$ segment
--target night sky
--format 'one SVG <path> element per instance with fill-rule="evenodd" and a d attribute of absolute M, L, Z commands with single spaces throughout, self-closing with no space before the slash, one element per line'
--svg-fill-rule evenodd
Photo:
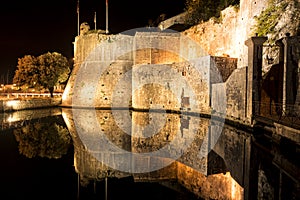
<path fill-rule="evenodd" d="M 72 43 L 77 33 L 77 14 L 76 10 L 77 4 L 77 0 L 61 0 L 41 1 L 31 0 L 21 1 L 11 0 L 1 4 L 0 9 L 0 20 L 2 28 L 0 34 L 0 83 L 11 82 L 13 76 L 16 68 L 18 59 L 26 55 L 38 56 L 47 52 L 56 52 L 60 53 L 69 59 L 73 58 L 73 47 Z M 174 16 L 184 11 L 185 0 L 108 0 L 109 10 L 109 29 L 110 33 L 117 33 L 131 29 L 148 26 L 148 19 L 156 20 L 160 14 L 165 13 L 167 18 Z M 94 14 L 96 11 L 97 21 L 97 29 L 101 29 L 105 30 L 105 0 L 80 0 L 80 23 L 84 22 L 88 22 L 91 28 L 94 29 Z"/>

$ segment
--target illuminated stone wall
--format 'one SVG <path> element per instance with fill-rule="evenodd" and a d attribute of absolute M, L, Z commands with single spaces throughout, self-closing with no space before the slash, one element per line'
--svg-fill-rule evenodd
<path fill-rule="evenodd" d="M 249 96 L 251 88 L 247 85 L 246 80 L 251 81 L 251 71 L 247 78 L 248 48 L 245 44 L 245 40 L 254 35 L 252 28 L 257 15 L 268 6 L 267 0 L 260 0 L 256 1 L 242 0 L 239 8 L 230 7 L 222 11 L 222 21 L 210 20 L 202 24 L 197 25 L 181 33 L 150 32 L 152 31 L 137 32 L 133 35 L 105 35 L 100 32 L 81 35 L 75 38 L 74 47 L 74 68 L 63 95 L 62 105 L 69 106 L 109 108 L 117 106 L 146 110 L 159 104 L 160 108 L 175 111 L 185 110 L 186 111 L 207 113 L 220 107 L 220 94 L 225 90 L 227 95 L 226 112 L 227 117 L 247 124 L 252 123 L 250 111 L 245 109 L 252 107 L 252 100 Z M 214 64 L 221 74 L 222 80 L 214 77 L 215 69 L 206 70 Z M 195 71 L 193 60 L 197 60 L 202 63 L 200 74 Z M 165 68 L 157 71 L 160 65 L 168 67 L 177 73 L 177 77 Z M 299 91 L 296 100 L 295 108 L 299 111 Z M 127 82 L 122 82 L 124 76 L 128 78 Z M 79 75 L 83 78 L 75 82 Z M 103 67 L 105 71 L 98 71 Z M 147 84 L 150 79 L 153 83 Z M 249 93 L 247 98 L 247 88 Z M 144 86 L 140 87 L 143 82 Z M 117 98 L 116 102 L 112 101 Z"/>
<path fill-rule="evenodd" d="M 62 105 L 85 107 L 111 107 L 111 101 L 112 93 L 116 84 L 123 75 L 131 68 L 133 60 L 132 55 L 132 37 L 125 35 L 109 35 L 92 33 L 80 36 L 77 36 L 74 43 L 74 67 L 63 95 L 62 100 Z M 131 82 L 130 85 L 125 85 L 124 88 L 131 89 Z"/>
<path fill-rule="evenodd" d="M 228 56 L 234 58 L 238 58 L 238 68 L 248 66 L 248 56 L 247 58 L 248 51 L 247 47 L 244 45 L 244 41 L 250 37 L 255 35 L 253 30 L 253 26 L 255 22 L 255 16 L 258 16 L 262 10 L 264 10 L 268 5 L 268 0 L 258 0 L 254 1 L 246 0 L 241 0 L 239 8 L 231 7 L 224 9 L 221 13 L 221 19 L 217 20 L 211 19 L 207 22 L 202 23 L 192 27 L 184 32 L 187 36 L 192 38 L 196 41 L 201 45 L 203 49 L 213 56 Z"/>
<path fill-rule="evenodd" d="M 148 65 L 155 70 L 151 70 L 143 68 L 133 75 L 133 84 L 142 85 L 144 86 L 133 92 L 133 102 L 132 104 L 134 108 L 143 109 L 149 109 L 158 106 L 162 109 L 177 111 L 184 109 L 188 112 L 209 113 L 210 94 L 209 87 L 210 89 L 209 80 L 209 73 L 210 57 L 205 57 L 201 59 L 202 65 L 202 70 L 196 70 L 192 63 L 188 62 L 175 63 L 170 65 L 163 65 L 167 67 L 161 67 L 158 65 Z M 153 83 L 147 84 L 148 80 L 152 80 Z"/>
<path fill-rule="evenodd" d="M 176 33 L 142 33 L 138 33 L 134 36 L 122 35 L 105 35 L 93 33 L 77 37 L 75 41 L 75 61 L 74 68 L 64 92 L 62 99 L 62 106 L 109 108 L 114 106 L 127 107 L 133 107 L 139 109 L 148 109 L 151 103 L 161 104 L 163 108 L 170 110 L 179 111 L 183 104 L 187 111 L 200 112 L 208 112 L 210 100 L 210 87 L 211 73 L 210 69 L 214 61 L 206 54 L 193 42 L 188 38 L 183 37 Z M 144 88 L 134 88 L 134 86 L 143 84 L 143 79 L 155 83 L 146 85 Z M 159 83 L 165 83 L 162 87 L 158 88 Z M 151 95 L 156 102 L 150 101 Z M 124 77 L 129 79 L 123 83 Z M 133 92 L 133 97 L 127 96 Z M 158 69 L 151 71 L 151 67 Z M 179 78 L 174 77 L 175 73 Z M 145 66 L 141 70 L 138 68 Z M 166 68 L 160 68 L 161 65 Z M 112 101 L 117 98 L 116 102 Z"/>
<path fill-rule="evenodd" d="M 211 108 L 215 110 L 221 106 L 219 92 L 226 91 L 227 99 L 227 117 L 244 121 L 245 96 L 243 92 L 246 88 L 244 81 L 246 79 L 241 70 L 235 71 L 238 59 L 234 58 L 218 56 L 210 56 L 194 41 L 182 34 L 176 33 L 142 32 L 137 32 L 134 36 L 126 35 L 107 35 L 92 33 L 76 37 L 74 45 L 75 55 L 75 61 L 74 68 L 63 95 L 62 106 L 69 106 L 106 108 L 117 107 L 126 107 L 144 110 L 153 109 L 163 109 L 178 112 L 182 110 L 189 112 L 205 113 L 210 114 Z"/>
<path fill-rule="evenodd" d="M 227 105 L 227 111 L 226 109 L 227 118 L 229 118 L 233 120 L 243 121 L 247 121 L 248 120 L 246 116 L 246 102 L 247 104 L 246 92 L 247 88 L 246 87 L 247 83 L 246 82 L 247 78 L 246 77 L 246 68 L 240 68 L 236 70 L 235 70 L 225 83 L 226 87 Z"/>
<path fill-rule="evenodd" d="M 134 38 L 134 45 L 136 50 L 134 54 L 134 65 L 145 64 L 165 64 L 170 63 L 179 62 L 183 60 L 180 56 L 179 52 L 181 47 L 180 33 L 174 33 L 170 34 L 166 33 L 142 32 L 144 33 L 137 32 Z"/>

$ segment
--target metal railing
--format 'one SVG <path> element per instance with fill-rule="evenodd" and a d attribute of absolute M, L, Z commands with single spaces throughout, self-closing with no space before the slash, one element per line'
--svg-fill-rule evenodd
<path fill-rule="evenodd" d="M 299 129 L 300 127 L 300 105 L 291 105 L 279 103 L 261 102 L 254 102 L 254 103 L 257 108 L 255 113 L 255 117 L 258 118 L 264 118 L 272 122 L 274 122 L 278 123 L 292 127 Z"/>
<path fill-rule="evenodd" d="M 0 93 L 0 98 L 4 99 L 15 98 L 23 98 L 32 97 L 30 98 L 37 97 L 49 97 L 51 96 L 50 93 L 40 93 L 36 92 L 38 93 L 30 92 L 22 92 L 18 93 L 12 92 L 14 93 Z M 61 97 L 62 95 L 62 93 L 53 93 L 53 96 L 56 97 Z"/>

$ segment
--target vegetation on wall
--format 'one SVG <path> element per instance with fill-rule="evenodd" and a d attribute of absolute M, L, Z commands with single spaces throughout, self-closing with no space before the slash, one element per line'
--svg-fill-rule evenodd
<path fill-rule="evenodd" d="M 284 15 L 288 12 L 290 12 L 288 17 L 291 21 L 290 25 L 291 24 L 295 24 L 296 26 L 294 26 L 296 29 L 300 29 L 299 28 L 296 24 L 299 24 L 299 20 L 300 4 L 297 0 L 288 1 L 270 0 L 269 0 L 267 8 L 261 12 L 261 14 L 255 18 L 256 22 L 253 31 L 259 35 L 257 36 L 269 36 L 269 42 L 272 43 L 276 40 L 279 39 L 279 35 L 284 27 L 277 27 L 280 20 L 284 20 Z M 291 27 L 290 31 L 296 32 L 298 31 L 299 33 L 299 30 L 292 30 L 294 25 L 291 25 Z"/>
<path fill-rule="evenodd" d="M 255 32 L 259 35 L 257 36 L 265 36 L 269 34 L 274 34 L 275 32 L 275 28 L 284 10 L 287 6 L 287 3 L 283 1 L 278 4 L 276 4 L 275 0 L 270 0 L 268 4 L 270 5 L 263 11 L 261 13 L 258 17 L 255 18 L 256 22 L 255 28 Z"/>
<path fill-rule="evenodd" d="M 239 5 L 240 1 L 238 0 L 206 0 L 208 1 L 200 0 L 186 0 L 185 7 L 184 11 L 185 10 L 188 14 L 186 19 L 186 23 L 190 25 L 195 25 L 202 22 L 206 21 L 213 17 L 215 18 L 219 18 L 220 16 L 221 11 L 231 5 Z"/>

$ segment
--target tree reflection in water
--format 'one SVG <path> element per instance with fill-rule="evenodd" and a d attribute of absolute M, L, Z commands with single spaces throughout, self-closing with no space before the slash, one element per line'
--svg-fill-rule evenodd
<path fill-rule="evenodd" d="M 59 158 L 66 154 L 71 144 L 71 138 L 68 129 L 62 125 L 59 124 L 53 120 L 48 121 L 44 119 L 43 121 L 39 121 L 31 123 L 19 128 L 13 130 L 16 140 L 18 144 L 19 153 L 29 158 L 32 158 L 37 156 L 42 157 L 58 159 Z"/>

